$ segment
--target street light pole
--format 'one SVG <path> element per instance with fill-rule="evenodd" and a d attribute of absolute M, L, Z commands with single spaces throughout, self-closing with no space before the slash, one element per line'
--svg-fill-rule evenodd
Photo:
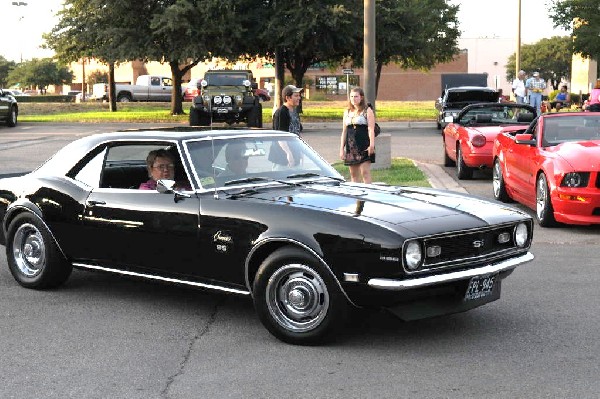
<path fill-rule="evenodd" d="M 375 18 L 376 14 L 375 9 L 375 0 L 364 0 L 364 41 L 363 45 L 364 71 L 364 89 L 367 102 L 373 103 L 372 104 L 375 109 L 376 85 L 375 73 L 376 65 L 376 39 L 376 33 Z"/>
<path fill-rule="evenodd" d="M 21 1 L 13 1 L 12 4 L 14 6 L 18 6 L 16 7 L 23 6 L 27 6 L 28 4 L 28 3 Z M 23 61 L 23 54 L 21 49 L 20 54 L 20 63 L 24 62 Z M 19 18 L 19 22 L 21 22 L 23 20 L 24 16 L 23 15 Z"/>
<path fill-rule="evenodd" d="M 515 58 L 515 77 L 518 77 L 518 73 L 521 69 L 520 64 L 520 59 L 521 37 L 521 0 L 518 0 L 518 9 L 517 16 L 518 14 L 517 23 L 517 40 Z"/>

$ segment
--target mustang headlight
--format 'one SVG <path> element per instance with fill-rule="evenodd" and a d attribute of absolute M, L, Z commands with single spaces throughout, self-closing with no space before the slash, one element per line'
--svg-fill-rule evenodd
<path fill-rule="evenodd" d="M 561 182 L 561 186 L 566 187 L 586 187 L 588 184 L 590 173 L 588 172 L 571 172 L 565 174 Z"/>
<path fill-rule="evenodd" d="M 525 223 L 519 223 L 516 227 L 514 231 L 515 239 L 515 243 L 517 247 L 522 248 L 525 246 L 528 241 L 529 237 L 529 234 L 528 229 Z"/>
<path fill-rule="evenodd" d="M 418 269 L 421 265 L 423 260 L 423 254 L 422 247 L 419 242 L 415 241 L 410 241 L 406 246 L 404 254 L 404 260 L 406 267 L 409 271 L 414 271 Z"/>

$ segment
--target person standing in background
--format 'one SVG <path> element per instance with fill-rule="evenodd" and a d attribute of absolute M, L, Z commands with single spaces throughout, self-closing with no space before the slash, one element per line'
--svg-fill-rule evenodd
<path fill-rule="evenodd" d="M 351 89 L 348 108 L 344 111 L 342 132 L 340 142 L 340 157 L 349 168 L 352 183 L 353 182 L 359 182 L 361 176 L 363 183 L 372 183 L 371 170 L 371 164 L 375 162 L 375 116 L 373 110 L 367 106 L 364 96 L 364 91 L 358 87 Z"/>
<path fill-rule="evenodd" d="M 546 86 L 546 82 L 540 78 L 540 75 L 538 71 L 536 71 L 531 78 L 527 79 L 525 86 L 529 95 L 529 104 L 534 107 L 535 107 L 537 111 L 537 115 L 541 114 L 542 97 L 542 93 Z"/>
<path fill-rule="evenodd" d="M 525 85 L 525 75 L 526 77 L 525 71 L 521 70 L 518 73 L 517 78 L 514 79 L 512 83 L 512 91 L 515 97 L 516 102 L 520 104 L 525 103 L 526 90 Z"/>
<path fill-rule="evenodd" d="M 302 89 L 292 85 L 288 85 L 283 88 L 282 93 L 283 105 L 273 113 L 273 129 L 293 133 L 301 137 L 302 126 L 299 115 L 296 109 L 300 103 Z M 297 166 L 300 162 L 300 154 L 296 151 L 292 150 L 284 140 L 279 142 L 274 142 L 268 159 L 273 162 L 276 168 L 291 168 Z"/>

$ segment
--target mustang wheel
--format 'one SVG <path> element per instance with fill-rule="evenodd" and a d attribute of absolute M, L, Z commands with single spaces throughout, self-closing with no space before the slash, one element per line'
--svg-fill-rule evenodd
<path fill-rule="evenodd" d="M 285 342 L 296 344 L 315 344 L 323 341 L 333 333 L 347 317 L 349 305 L 333 276 L 313 257 L 298 248 L 284 247 L 267 257 L 260 267 L 253 285 L 254 302 L 257 313 L 264 326 L 276 337 Z"/>
<path fill-rule="evenodd" d="M 456 153 L 456 158 L 457 176 L 459 180 L 471 179 L 473 174 L 473 169 L 469 167 L 465 164 L 460 146 L 458 143 Z"/>
<path fill-rule="evenodd" d="M 547 179 L 544 173 L 541 173 L 537 179 L 536 190 L 536 216 L 541 227 L 549 227 L 557 224 L 554 216 L 554 212 L 550 196 L 549 188 L 547 183 Z"/>
<path fill-rule="evenodd" d="M 500 162 L 497 158 L 494 163 L 493 170 L 493 191 L 495 199 L 504 202 L 511 202 L 511 199 L 507 192 L 501 168 Z"/>
<path fill-rule="evenodd" d="M 41 221 L 29 214 L 23 214 L 16 217 L 9 225 L 7 237 L 6 253 L 10 271 L 17 282 L 24 287 L 39 289 L 53 287 L 64 283 L 71 274 L 72 266 L 65 260 L 47 229 Z"/>

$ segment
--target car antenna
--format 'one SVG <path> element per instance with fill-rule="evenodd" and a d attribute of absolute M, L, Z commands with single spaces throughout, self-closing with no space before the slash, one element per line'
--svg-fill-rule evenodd
<path fill-rule="evenodd" d="M 211 159 L 211 166 L 213 177 L 214 190 L 213 197 L 214 199 L 218 199 L 219 197 L 217 189 L 216 178 L 216 173 L 215 169 L 213 165 L 215 158 L 215 156 L 214 139 L 212 135 L 210 136 L 211 146 L 211 154 L 212 152 Z M 211 124 L 211 131 L 212 129 L 212 122 Z"/>

